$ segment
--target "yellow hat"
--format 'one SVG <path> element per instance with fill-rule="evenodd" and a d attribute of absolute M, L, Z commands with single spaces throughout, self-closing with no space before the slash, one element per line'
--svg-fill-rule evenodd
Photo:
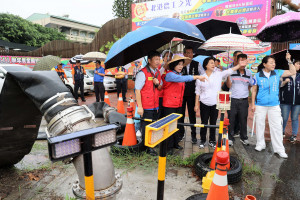
<path fill-rule="evenodd" d="M 183 66 L 185 66 L 189 64 L 191 60 L 190 58 L 181 56 L 179 55 L 174 55 L 171 61 L 170 61 L 166 64 L 170 65 L 170 63 L 180 60 L 184 60 L 184 62 Z"/>

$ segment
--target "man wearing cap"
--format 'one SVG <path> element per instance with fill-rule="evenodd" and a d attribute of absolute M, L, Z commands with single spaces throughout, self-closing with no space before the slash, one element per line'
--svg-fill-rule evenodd
<path fill-rule="evenodd" d="M 81 99 L 84 103 L 86 101 L 84 97 L 84 76 L 86 73 L 86 72 L 83 66 L 81 66 L 81 64 L 80 60 L 76 60 L 76 64 L 74 68 L 72 70 L 73 81 L 74 87 L 74 96 L 77 101 L 78 101 L 78 90 L 80 87 L 80 91 Z"/>
<path fill-rule="evenodd" d="M 127 102 L 126 98 L 127 84 L 127 79 L 126 75 L 128 74 L 126 69 L 122 66 L 118 67 L 116 67 L 115 72 L 115 76 L 117 87 L 117 97 L 119 97 L 119 95 L 122 91 L 122 94 L 123 102 Z"/>
<path fill-rule="evenodd" d="M 103 82 L 105 74 L 105 69 L 101 66 L 101 62 L 102 61 L 98 60 L 96 62 L 96 68 L 94 72 L 94 86 L 96 98 L 96 102 L 98 102 L 100 101 L 99 97 L 100 95 L 101 101 L 104 101 L 104 94 L 105 90 Z"/>
<path fill-rule="evenodd" d="M 61 79 L 63 82 L 64 84 L 66 79 L 67 82 L 69 82 L 65 73 L 62 67 L 63 65 L 64 64 L 60 63 L 55 70 L 56 71 L 58 75 Z"/>

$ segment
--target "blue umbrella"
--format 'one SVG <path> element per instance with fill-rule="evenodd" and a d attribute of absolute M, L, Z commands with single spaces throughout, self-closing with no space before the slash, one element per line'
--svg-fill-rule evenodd
<path fill-rule="evenodd" d="M 195 57 L 194 56 L 193 60 L 198 62 L 202 65 L 205 58 L 210 57 L 208 56 L 202 56 L 200 55 Z"/>
<path fill-rule="evenodd" d="M 144 26 L 155 26 L 172 29 L 180 32 L 192 37 L 190 40 L 201 41 L 206 41 L 206 40 L 201 32 L 196 26 L 192 24 L 176 18 L 154 18 L 145 24 Z"/>
<path fill-rule="evenodd" d="M 127 64 L 148 54 L 151 50 L 155 50 L 168 43 L 175 37 L 184 39 L 188 39 L 195 38 L 175 30 L 171 29 L 153 26 L 144 26 L 136 30 L 128 33 L 124 37 L 119 40 L 113 45 L 108 53 L 105 61 L 105 65 L 106 69 L 112 67 L 123 66 Z"/>
<path fill-rule="evenodd" d="M 291 49 L 294 50 L 300 50 L 300 45 L 298 45 L 293 48 Z"/>

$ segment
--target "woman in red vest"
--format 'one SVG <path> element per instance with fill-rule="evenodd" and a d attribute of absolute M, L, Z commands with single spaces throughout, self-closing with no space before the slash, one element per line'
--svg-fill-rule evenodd
<path fill-rule="evenodd" d="M 180 110 L 182 107 L 182 103 L 185 86 L 185 82 L 189 82 L 198 79 L 203 82 L 206 78 L 203 76 L 194 76 L 190 75 L 182 76 L 181 73 L 183 67 L 189 63 L 191 59 L 186 57 L 182 57 L 178 55 L 175 55 L 172 60 L 168 64 L 170 70 L 166 74 L 165 79 L 163 79 L 163 91 L 164 89 L 163 97 L 164 117 L 172 113 L 181 113 Z M 179 144 L 179 139 L 177 132 L 171 136 L 167 139 L 168 143 L 168 154 L 173 154 L 173 148 L 178 149 L 183 149 Z"/>

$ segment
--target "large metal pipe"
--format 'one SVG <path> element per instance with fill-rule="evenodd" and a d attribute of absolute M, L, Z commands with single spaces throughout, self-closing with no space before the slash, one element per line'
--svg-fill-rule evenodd
<path fill-rule="evenodd" d="M 95 103 L 89 106 L 79 106 L 73 96 L 61 81 L 56 72 L 37 72 L 18 72 L 9 74 L 17 83 L 24 92 L 34 103 L 41 112 L 48 123 L 46 131 L 47 135 L 51 137 L 95 127 L 109 123 L 111 121 L 115 122 L 117 121 L 124 126 L 126 122 L 126 118 L 104 103 Z M 109 197 L 113 199 L 115 194 L 119 191 L 122 185 L 122 181 L 119 175 L 115 173 L 113 164 L 107 148 L 103 148 L 92 153 L 93 158 L 94 180 L 94 186 L 97 197 Z M 73 185 L 73 191 L 76 196 L 83 198 L 85 198 L 84 185 L 83 155 L 81 155 L 73 159 L 73 163 L 77 171 L 79 181 Z M 95 120 L 95 115 L 102 119 Z"/>

